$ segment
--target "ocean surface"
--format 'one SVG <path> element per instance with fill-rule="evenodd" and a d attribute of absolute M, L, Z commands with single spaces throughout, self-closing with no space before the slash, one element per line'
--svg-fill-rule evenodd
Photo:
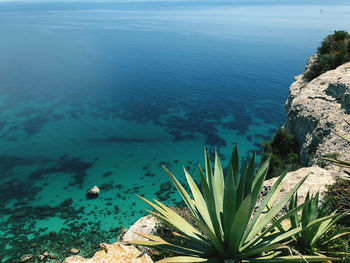
<path fill-rule="evenodd" d="M 36 257 L 45 250 L 60 260 L 67 256 L 71 247 L 80 248 L 82 256 L 92 256 L 98 243 L 115 241 L 120 231 L 145 214 L 146 205 L 135 195 L 143 195 L 149 199 L 155 198 L 169 205 L 179 205 L 179 198 L 161 167 L 165 165 L 183 182 L 183 168 L 187 169 L 196 177 L 196 162 L 202 163 L 204 145 L 212 151 L 218 149 L 225 168 L 234 145 L 238 145 L 242 157 L 255 151 L 260 153 L 262 140 L 269 140 L 284 120 L 283 106 L 294 76 L 302 72 L 307 61 L 324 37 L 335 30 L 350 30 L 350 6 L 348 1 L 154 1 L 97 3 L 91 2 L 0 2 L 0 262 L 17 262 L 20 256 L 31 253 Z M 84 194 L 95 185 L 101 188 L 98 199 L 88 200 Z"/>

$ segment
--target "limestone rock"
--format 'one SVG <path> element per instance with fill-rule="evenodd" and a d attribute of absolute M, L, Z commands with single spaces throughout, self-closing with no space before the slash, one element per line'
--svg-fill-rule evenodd
<path fill-rule="evenodd" d="M 339 159 L 350 160 L 350 144 L 333 133 L 336 132 L 346 136 L 350 136 L 350 126 L 346 123 L 350 121 L 350 63 L 345 63 L 337 68 L 323 74 L 309 82 L 304 81 L 301 75 L 295 77 L 295 81 L 290 88 L 289 96 L 284 106 L 287 115 L 284 127 L 292 134 L 296 137 L 301 147 L 300 155 L 303 166 L 311 166 L 315 164 L 321 156 L 336 152 L 340 154 Z M 309 60 L 310 65 L 314 58 Z M 306 66 L 307 71 L 309 66 Z"/>
<path fill-rule="evenodd" d="M 100 192 L 100 189 L 96 186 L 93 187 L 88 191 L 86 195 L 88 199 L 92 199 L 97 198 Z"/>
<path fill-rule="evenodd" d="M 84 259 L 83 257 L 79 256 L 68 257 L 63 263 L 153 263 L 152 259 L 146 254 L 141 252 L 132 246 L 127 246 L 117 242 L 110 245 L 106 245 L 106 249 L 103 249 L 95 253 L 93 257 L 89 259 Z"/>
<path fill-rule="evenodd" d="M 309 176 L 306 180 L 301 186 L 298 191 L 298 201 L 300 205 L 304 200 L 309 190 L 311 195 L 315 195 L 319 190 L 320 194 L 320 199 L 321 201 L 327 188 L 327 185 L 332 185 L 335 181 L 335 177 L 333 172 L 324 169 L 317 166 L 311 167 L 306 167 L 298 169 L 297 171 L 289 172 L 281 183 L 282 187 L 282 191 L 281 192 L 276 200 L 280 200 L 286 194 L 292 190 L 292 188 L 306 176 Z M 271 178 L 273 179 L 266 180 L 263 187 L 262 196 L 266 195 L 269 190 L 274 184 L 278 178 Z"/>
<path fill-rule="evenodd" d="M 159 222 L 154 216 L 150 215 L 141 218 L 134 223 L 119 239 L 121 241 L 125 241 L 148 240 L 136 234 L 137 232 L 145 234 L 154 234 L 155 232 L 157 222 Z"/>

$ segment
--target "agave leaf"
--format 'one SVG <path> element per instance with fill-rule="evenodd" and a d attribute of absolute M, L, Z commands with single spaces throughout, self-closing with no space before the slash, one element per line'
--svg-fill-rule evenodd
<path fill-rule="evenodd" d="M 183 247 L 183 246 L 180 242 L 179 244 L 170 239 L 162 238 L 161 237 L 147 234 L 136 232 L 136 234 L 140 236 L 148 239 L 151 241 L 157 242 L 160 244 L 165 244 L 175 246 L 173 247 L 183 248 L 194 255 L 204 255 L 208 254 L 208 248 L 204 246 L 192 246 L 194 247 L 191 246 L 196 244 L 193 244 L 193 242 L 187 247 Z M 187 237 L 180 235 L 177 233 L 176 233 L 179 238 L 184 239 L 191 241 L 192 240 L 187 239 Z M 134 241 L 137 242 L 139 241 Z"/>
<path fill-rule="evenodd" d="M 267 214 L 262 217 L 260 221 L 256 224 L 248 236 L 248 240 L 252 238 L 260 232 L 271 220 L 271 219 L 275 217 L 279 212 L 286 204 L 306 179 L 308 177 L 304 177 L 294 188 L 281 199 L 278 203 L 273 206 Z"/>
<path fill-rule="evenodd" d="M 202 262 L 214 263 L 218 263 L 220 262 L 216 259 L 201 258 L 197 257 L 182 256 L 178 256 L 176 257 L 172 257 L 163 259 L 155 262 L 156 263 L 161 263 L 174 262 L 181 263 Z"/>
<path fill-rule="evenodd" d="M 252 192 L 252 202 L 251 213 L 252 213 L 258 199 L 260 195 L 261 191 L 263 185 L 268 171 L 267 168 L 265 170 L 261 170 L 262 172 L 255 177 L 253 182 L 252 189 L 251 194 Z M 267 205 L 265 204 L 261 204 L 265 206 Z"/>
<path fill-rule="evenodd" d="M 216 211 L 218 220 L 220 218 L 220 214 L 223 212 L 224 186 L 225 188 L 224 182 L 224 178 L 223 171 L 220 160 L 219 159 L 217 151 L 215 151 L 215 163 L 213 181 L 213 190 L 212 190 L 214 198 Z"/>
<path fill-rule="evenodd" d="M 301 222 L 303 226 L 305 226 L 311 221 L 310 219 L 311 209 L 311 205 L 310 205 L 306 207 L 305 207 L 302 212 L 301 218 Z M 305 201 L 309 200 L 310 199 L 309 190 L 305 199 Z"/>
<path fill-rule="evenodd" d="M 342 213 L 337 216 L 328 226 L 327 230 L 324 232 L 326 232 L 334 225 L 340 220 L 344 217 L 348 215 L 349 215 L 349 211 L 346 211 Z M 336 214 L 336 211 L 335 211 L 330 215 Z"/>
<path fill-rule="evenodd" d="M 209 154 L 207 149 L 205 146 L 204 150 L 205 156 L 205 163 L 206 179 L 207 183 L 209 187 L 209 189 L 212 189 L 212 184 L 213 172 L 212 168 Z"/>
<path fill-rule="evenodd" d="M 242 253 L 242 258 L 248 258 L 254 255 L 257 255 L 267 251 L 272 251 L 280 248 L 285 247 L 285 244 L 275 243 L 274 244 L 266 245 L 257 246 L 251 249 L 246 251 L 247 252 Z"/>
<path fill-rule="evenodd" d="M 291 225 L 292 228 L 296 228 L 300 223 L 299 219 L 298 214 L 295 214 L 290 217 Z M 297 203 L 298 197 L 297 192 L 294 197 L 294 198 L 291 199 L 289 209 L 290 211 L 297 207 Z M 304 203 L 306 203 L 305 201 Z"/>
<path fill-rule="evenodd" d="M 167 168 L 163 166 L 163 168 L 166 172 L 170 178 L 177 190 L 180 194 L 182 198 L 193 215 L 198 217 L 198 214 L 194 205 L 189 195 L 182 185 L 181 184 L 175 177 Z"/>
<path fill-rule="evenodd" d="M 162 221 L 169 225 L 189 238 L 193 241 L 197 241 L 201 243 L 202 243 L 200 238 L 199 238 L 201 234 L 188 223 L 186 221 L 186 224 L 182 225 L 175 221 L 177 220 L 166 215 L 165 216 L 148 210 L 146 211 Z"/>
<path fill-rule="evenodd" d="M 269 201 L 281 182 L 284 178 L 288 172 L 284 172 L 278 179 L 274 185 L 271 188 L 269 192 L 265 197 L 257 210 L 254 215 L 249 225 L 242 238 L 244 242 L 246 242 L 252 239 L 256 234 L 252 234 L 253 231 L 252 231 L 260 217 L 261 217 L 262 213 L 266 206 Z M 258 189 L 260 194 L 262 184 L 260 188 L 258 188 L 257 181 L 259 179 L 263 179 L 260 177 L 265 177 L 267 172 L 267 165 L 269 161 L 269 159 L 261 166 L 265 166 L 265 169 L 260 168 L 257 173 L 254 181 L 256 181 L 255 186 L 253 181 L 253 187 Z M 254 190 L 255 193 L 258 190 Z M 259 230 L 257 233 L 260 232 Z"/>
<path fill-rule="evenodd" d="M 336 132 L 334 132 L 335 134 L 348 142 L 350 142 L 350 138 L 344 136 Z"/>
<path fill-rule="evenodd" d="M 258 169 L 256 173 L 256 175 L 253 181 L 252 189 L 253 188 L 254 188 L 256 184 L 260 177 L 264 175 L 268 169 L 269 168 L 269 164 L 271 159 L 271 156 L 269 156 L 269 157 Z M 286 175 L 286 172 L 285 173 Z"/>
<path fill-rule="evenodd" d="M 349 167 L 350 166 L 350 162 L 349 162 L 342 160 L 338 160 L 331 158 L 325 157 L 321 157 L 321 159 L 332 162 L 337 165 L 345 167 Z"/>
<path fill-rule="evenodd" d="M 186 248 L 182 246 L 180 245 L 182 244 L 177 245 L 166 242 L 148 241 L 143 241 L 139 240 L 141 241 L 136 241 L 124 242 L 124 243 L 132 245 L 146 246 L 148 247 L 160 249 L 164 249 L 166 250 L 175 252 L 181 254 L 196 256 L 201 255 L 205 256 L 205 253 L 202 251 L 198 251 Z"/>
<path fill-rule="evenodd" d="M 267 262 L 276 262 L 281 263 L 286 262 L 290 262 L 294 263 L 301 262 L 305 263 L 306 262 L 320 262 L 335 261 L 339 261 L 342 259 L 332 257 L 314 256 L 310 256 L 298 255 L 296 256 L 287 256 L 271 258 L 263 259 L 265 258 L 257 258 L 253 259 L 243 260 L 243 262 L 262 262 L 260 263 Z"/>
<path fill-rule="evenodd" d="M 251 204 L 251 195 L 249 194 L 244 200 L 238 209 L 233 220 L 229 234 L 228 245 L 228 251 L 230 251 L 233 253 L 237 253 L 239 249 L 240 244 L 242 243 L 241 240 L 248 223 L 251 216 L 250 210 Z"/>
<path fill-rule="evenodd" d="M 206 236 L 211 242 L 211 243 L 218 253 L 223 256 L 226 256 L 226 254 L 223 248 L 223 245 L 221 240 L 219 240 L 217 236 L 210 230 L 208 226 L 198 219 L 196 218 L 194 218 L 195 221 L 197 225 L 200 229 Z"/>
<path fill-rule="evenodd" d="M 213 227 L 216 237 L 221 241 L 223 240 L 223 236 L 222 229 L 220 223 L 221 220 L 217 216 L 215 205 L 215 203 L 213 195 L 207 183 L 206 182 L 203 172 L 199 165 L 197 165 L 198 167 L 199 174 L 203 192 L 203 196 L 207 205 L 208 211 Z"/>
<path fill-rule="evenodd" d="M 312 221 L 308 223 L 308 224 L 306 227 L 300 226 L 296 228 L 290 230 L 284 233 L 279 233 L 273 234 L 267 237 L 264 242 L 274 243 L 281 242 L 281 241 L 291 237 L 303 231 L 307 230 L 311 228 L 315 225 L 328 219 L 333 217 L 335 216 L 325 216 L 327 217 L 320 218 Z"/>
<path fill-rule="evenodd" d="M 313 199 L 313 200 L 310 205 L 310 212 L 311 220 L 309 221 L 315 220 L 317 218 L 318 214 L 318 203 L 319 197 L 319 193 L 318 191 L 316 195 Z"/>
<path fill-rule="evenodd" d="M 334 218 L 330 218 L 327 220 L 322 222 L 317 226 L 315 227 L 315 231 L 312 231 L 312 232 L 314 235 L 310 243 L 311 246 L 320 240 L 320 238 L 322 238 L 324 234 L 328 231 L 333 219 Z M 337 213 L 333 213 L 330 215 L 334 215 Z"/>
<path fill-rule="evenodd" d="M 212 231 L 214 231 L 213 227 L 209 214 L 207 205 L 202 195 L 202 194 L 194 181 L 188 172 L 184 169 L 185 174 L 188 184 L 190 188 L 195 201 L 195 204 L 198 210 L 204 221 Z"/>
<path fill-rule="evenodd" d="M 228 233 L 230 230 L 231 223 L 233 219 L 234 215 L 236 211 L 236 197 L 234 173 L 231 161 L 228 168 L 228 173 L 226 179 L 226 183 L 224 195 L 224 203 L 223 224 L 223 229 L 224 233 Z M 227 241 L 227 238 L 225 238 L 225 241 Z"/>
<path fill-rule="evenodd" d="M 176 228 L 180 230 L 184 228 L 197 235 L 201 235 L 201 233 L 183 218 L 174 211 L 166 206 L 160 202 L 156 200 L 154 200 L 159 206 L 165 210 L 167 214 L 167 218 L 171 220 L 174 223 L 172 224 L 179 227 Z"/>
<path fill-rule="evenodd" d="M 259 235 L 257 236 L 248 243 L 242 247 L 240 251 L 244 251 L 247 249 L 248 252 L 249 248 L 247 247 L 251 246 L 256 243 L 262 239 L 270 232 L 279 224 L 285 220 L 298 213 L 301 209 L 309 204 L 311 200 L 310 200 L 306 202 L 297 207 L 296 207 L 289 211 L 284 215 L 274 222 L 268 227 Z M 287 229 L 286 231 L 283 232 L 287 232 Z"/>
<path fill-rule="evenodd" d="M 237 192 L 237 208 L 239 207 L 242 202 L 243 202 L 245 193 L 244 194 L 246 180 L 247 176 L 247 172 L 248 166 L 249 156 L 247 156 L 247 157 L 242 168 L 241 174 L 238 180 L 239 182 L 236 190 Z"/>
<path fill-rule="evenodd" d="M 350 234 L 350 227 L 346 227 L 348 228 L 339 229 L 335 231 L 324 239 L 323 241 L 322 239 L 322 245 L 324 245 L 330 242 L 331 241 L 336 239 L 342 236 Z"/>
<path fill-rule="evenodd" d="M 246 195 L 251 192 L 252 186 L 254 180 L 255 174 L 255 167 L 256 153 L 254 153 L 250 161 L 247 171 L 247 178 L 245 186 L 245 191 L 244 191 Z"/>

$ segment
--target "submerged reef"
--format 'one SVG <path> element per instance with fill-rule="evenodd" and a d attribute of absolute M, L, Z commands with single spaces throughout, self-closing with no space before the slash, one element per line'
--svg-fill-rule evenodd
<path fill-rule="evenodd" d="M 73 174 L 73 178 L 74 180 L 71 184 L 78 185 L 81 187 L 84 182 L 84 178 L 87 174 L 87 170 L 92 167 L 93 163 L 89 162 L 82 161 L 80 157 L 71 157 L 66 154 L 62 156 L 52 165 L 46 168 L 41 168 L 32 172 L 29 177 L 34 180 L 40 180 L 43 176 L 55 173 L 69 174 Z"/>

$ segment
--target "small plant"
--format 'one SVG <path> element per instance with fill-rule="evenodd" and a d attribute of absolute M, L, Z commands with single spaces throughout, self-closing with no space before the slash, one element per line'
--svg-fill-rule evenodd
<path fill-rule="evenodd" d="M 303 206 L 300 217 L 296 214 L 290 217 L 290 226 L 287 230 L 295 229 L 299 227 L 306 228 L 295 236 L 296 243 L 298 248 L 305 253 L 311 253 L 317 255 L 322 255 L 325 253 L 329 253 L 329 247 L 336 238 L 350 234 L 350 228 L 344 228 L 335 230 L 335 224 L 347 215 L 349 211 L 345 211 L 339 214 L 335 211 L 329 214 L 329 203 L 325 203 L 322 207 L 318 207 L 319 199 L 319 192 L 315 196 L 310 198 L 309 192 L 305 199 L 306 206 Z M 289 206 L 289 211 L 291 211 L 297 207 L 297 194 L 292 199 Z M 327 220 L 315 224 L 311 227 L 307 228 L 310 223 L 323 218 L 327 218 Z M 342 254 L 339 250 L 337 254 Z"/>
<path fill-rule="evenodd" d="M 290 171 L 298 170 L 301 166 L 299 158 L 298 149 L 299 151 L 298 143 L 296 139 L 293 135 L 289 134 L 287 130 L 283 128 L 279 128 L 274 136 L 270 142 L 264 141 L 262 144 L 264 151 L 261 158 L 261 164 L 270 157 L 270 167 L 267 174 L 267 179 L 279 176 L 287 169 Z"/>
<path fill-rule="evenodd" d="M 152 235 L 138 234 L 150 240 L 129 242 L 131 244 L 169 250 L 182 255 L 163 259 L 158 262 L 225 262 L 229 263 L 252 262 L 302 262 L 306 260 L 310 262 L 321 262 L 335 260 L 335 258 L 320 256 L 287 255 L 282 253 L 283 248 L 292 251 L 287 245 L 293 237 L 317 224 L 328 219 L 322 218 L 312 221 L 305 227 L 301 226 L 281 232 L 278 227 L 284 220 L 288 220 L 306 206 L 308 202 L 294 208 L 279 219 L 273 220 L 293 196 L 306 178 L 302 179 L 293 189 L 277 202 L 271 205 L 282 190 L 280 185 L 285 176 L 286 172 L 281 175 L 257 207 L 257 202 L 267 173 L 270 159 L 267 159 L 255 172 L 255 153 L 251 159 L 247 159 L 240 172 L 238 152 L 237 147 L 233 151 L 226 178 L 224 178 L 223 170 L 217 152 L 215 156 L 215 166 L 213 171 L 207 150 L 205 150 L 205 174 L 198 164 L 198 168 L 200 179 L 201 191 L 186 169 L 185 174 L 192 196 L 184 188 L 171 172 L 164 168 L 180 195 L 191 212 L 195 225 L 191 224 L 168 207 L 157 201 L 153 203 L 141 197 L 155 211 L 147 211 L 176 230 L 175 235 L 181 242 Z M 272 207 L 267 212 L 266 207 Z"/>

